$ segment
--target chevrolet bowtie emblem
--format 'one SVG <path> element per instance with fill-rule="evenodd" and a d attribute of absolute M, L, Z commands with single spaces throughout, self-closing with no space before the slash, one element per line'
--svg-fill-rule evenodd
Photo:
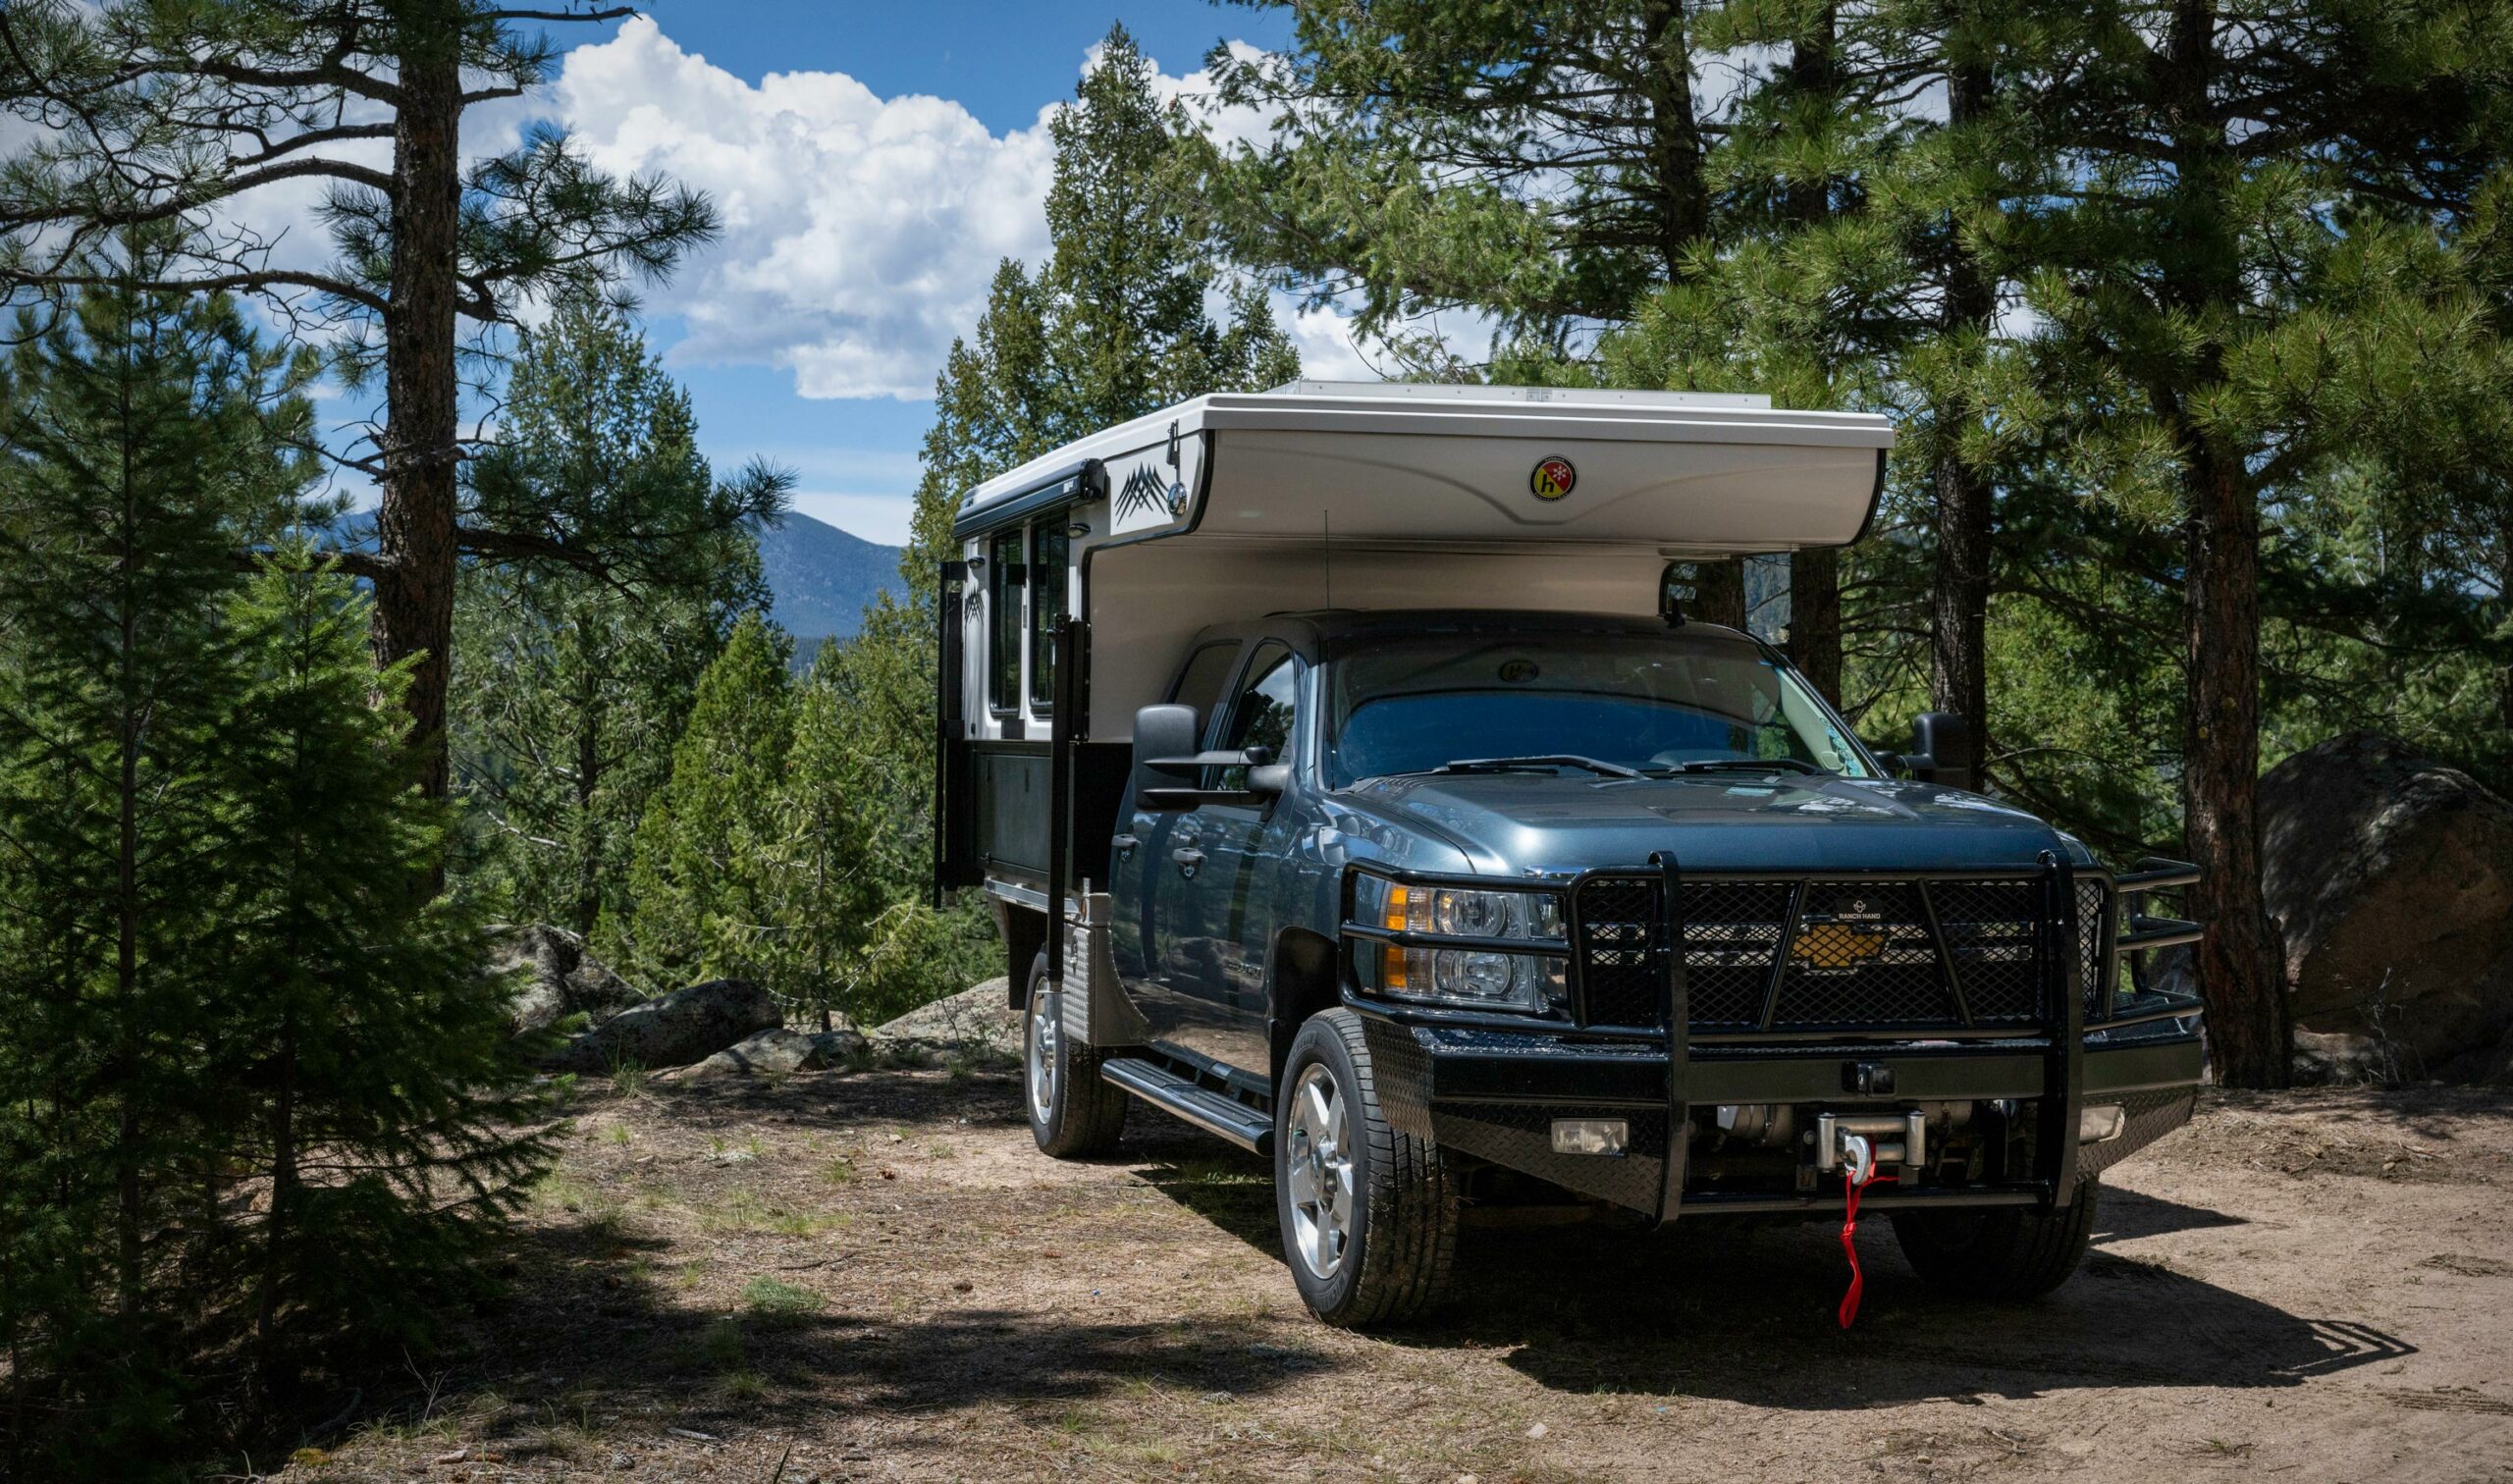
<path fill-rule="evenodd" d="M 1801 928 L 1791 945 L 1791 957 L 1809 967 L 1823 969 L 1847 968 L 1880 955 L 1888 944 L 1888 934 L 1880 929 L 1837 922 L 1809 924 Z"/>

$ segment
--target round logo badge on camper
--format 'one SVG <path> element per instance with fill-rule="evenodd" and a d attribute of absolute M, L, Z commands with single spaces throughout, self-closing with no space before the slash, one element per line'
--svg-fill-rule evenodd
<path fill-rule="evenodd" d="M 1540 500 L 1557 501 L 1571 493 L 1577 481 L 1577 470 L 1567 458 L 1555 456 L 1543 459 L 1534 468 L 1530 476 L 1529 486 L 1532 494 Z"/>

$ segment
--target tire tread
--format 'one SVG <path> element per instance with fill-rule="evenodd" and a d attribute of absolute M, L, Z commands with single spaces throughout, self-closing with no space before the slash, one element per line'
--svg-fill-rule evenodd
<path fill-rule="evenodd" d="M 1023 1003 L 1023 1041 L 1022 1101 L 1040 1150 L 1057 1159 L 1092 1158 L 1114 1151 L 1120 1141 L 1131 1096 L 1099 1076 L 1108 1054 L 1098 1048 L 1077 1043 L 1069 1036 L 1060 1036 L 1056 1118 L 1043 1128 L 1031 1104 L 1027 1069 L 1030 1000 Z M 1045 958 L 1043 952 L 1033 961 L 1027 993 L 1033 997 L 1045 992 Z"/>
<path fill-rule="evenodd" d="M 2088 1249 L 2097 1217 L 2099 1183 L 2089 1179 L 2079 1183 L 2074 1201 L 2060 1213 L 2007 1209 L 1984 1213 L 1974 1236 L 1960 1244 L 1944 1241 L 1944 1227 L 1923 1214 L 1897 1215 L 1894 1226 L 1906 1258 L 1924 1282 L 1943 1292 L 1961 1298 L 1994 1301 L 2022 1301 L 2053 1292 L 2076 1272 Z"/>
<path fill-rule="evenodd" d="M 1312 1020 L 1339 1039 L 1354 1070 L 1367 1142 L 1369 1232 L 1363 1253 L 1363 1265 L 1346 1303 L 1336 1312 L 1319 1316 L 1339 1326 L 1357 1328 L 1397 1324 L 1418 1317 L 1441 1301 L 1454 1273 L 1461 1195 L 1450 1165 L 1435 1142 L 1392 1129 L 1380 1111 L 1371 1062 L 1358 1015 L 1338 1008 Z"/>

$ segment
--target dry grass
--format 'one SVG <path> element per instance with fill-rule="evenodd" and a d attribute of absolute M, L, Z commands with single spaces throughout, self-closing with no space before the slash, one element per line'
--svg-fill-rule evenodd
<path fill-rule="evenodd" d="M 1684 1225 L 1660 1237 L 1595 1227 L 1470 1232 L 1457 1308 L 1409 1335 L 1364 1338 L 1318 1327 L 1302 1309 L 1275 1249 L 1269 1177 L 1256 1162 L 1139 1109 L 1120 1161 L 1058 1165 L 1032 1149 L 1011 1076 L 931 1067 L 801 1075 L 775 1087 L 582 1085 L 564 1163 L 540 1188 L 510 1260 L 509 1298 L 470 1320 L 449 1354 L 371 1390 L 358 1423 L 283 1472 L 287 1478 L 477 1481 L 590 1477 L 748 1481 L 866 1478 L 1586 1478 L 2149 1481 L 2221 1472 L 2296 1478 L 2513 1478 L 2513 1347 L 2496 1316 L 2513 1308 L 2513 1248 L 2498 1209 L 2513 1181 L 2513 1110 L 2503 1098 L 2340 1092 L 2230 1101 L 2113 1178 L 2095 1260 L 2051 1301 L 2021 1312 L 1945 1304 L 1917 1287 L 1879 1221 L 1862 1235 L 1871 1280 L 1859 1329 L 1845 1337 L 1829 1318 L 1844 1276 L 1834 1231 Z M 2374 1153 L 2427 1150 L 2406 1173 Z"/>

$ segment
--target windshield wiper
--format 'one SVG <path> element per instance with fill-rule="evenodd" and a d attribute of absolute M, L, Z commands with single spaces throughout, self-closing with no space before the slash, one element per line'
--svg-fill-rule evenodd
<path fill-rule="evenodd" d="M 1535 755 L 1531 756 L 1455 760 L 1429 770 L 1435 773 L 1484 772 L 1542 768 L 1577 768 L 1605 776 L 1617 778 L 1637 778 L 1643 776 L 1638 770 L 1620 765 L 1577 755 Z"/>
<path fill-rule="evenodd" d="M 1809 774 L 1831 776 L 1829 770 L 1795 758 L 1749 759 L 1738 758 L 1695 760 L 1666 768 L 1650 770 L 1651 775 L 1660 776 L 1725 770 L 1787 770 Z"/>

